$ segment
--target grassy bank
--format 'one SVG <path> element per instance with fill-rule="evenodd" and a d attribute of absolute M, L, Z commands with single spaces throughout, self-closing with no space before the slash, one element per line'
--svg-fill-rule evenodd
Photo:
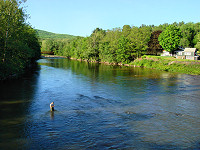
<path fill-rule="evenodd" d="M 171 57 L 152 56 L 150 56 L 144 55 L 142 58 L 138 59 L 131 63 L 131 65 L 135 65 L 136 66 L 149 68 L 162 70 L 165 71 L 175 72 L 187 74 L 196 75 L 200 75 L 200 61 L 188 60 L 178 59 Z"/>

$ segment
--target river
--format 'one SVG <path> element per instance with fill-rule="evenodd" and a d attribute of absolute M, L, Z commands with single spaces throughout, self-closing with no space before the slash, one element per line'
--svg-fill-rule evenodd
<path fill-rule="evenodd" d="M 75 60 L 48 58 L 50 59 L 40 59 L 37 66 L 32 72 L 27 74 L 21 79 L 0 83 L 0 149 L 57 149 L 61 150 L 70 149 L 100 149 L 167 149 L 200 149 L 200 76 L 195 76 L 165 72 L 151 69 L 113 66 L 76 61 Z M 55 104 L 55 112 L 50 112 L 49 105 L 53 100 Z"/>

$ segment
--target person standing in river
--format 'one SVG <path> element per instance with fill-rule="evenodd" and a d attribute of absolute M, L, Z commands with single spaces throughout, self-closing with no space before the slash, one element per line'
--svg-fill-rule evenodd
<path fill-rule="evenodd" d="M 53 111 L 54 111 L 54 108 L 55 106 L 53 101 L 50 105 L 50 110 Z"/>

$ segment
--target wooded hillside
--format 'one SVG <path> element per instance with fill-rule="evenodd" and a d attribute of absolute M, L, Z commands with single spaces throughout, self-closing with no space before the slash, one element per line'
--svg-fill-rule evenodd
<path fill-rule="evenodd" d="M 38 35 L 39 38 L 42 39 L 70 39 L 68 40 L 76 38 L 77 37 L 72 35 L 66 34 L 58 34 L 50 32 L 49 32 L 42 30 L 36 29 L 36 31 Z"/>

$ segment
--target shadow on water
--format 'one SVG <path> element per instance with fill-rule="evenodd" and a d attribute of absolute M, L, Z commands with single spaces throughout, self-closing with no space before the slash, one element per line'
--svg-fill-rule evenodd
<path fill-rule="evenodd" d="M 17 147 L 20 146 L 25 146 L 27 141 L 26 140 L 24 136 L 26 134 L 25 132 L 27 117 L 30 112 L 29 111 L 30 106 L 32 102 L 33 97 L 37 88 L 38 81 L 37 81 L 40 71 L 40 66 L 36 65 L 20 79 L 12 80 L 1 82 L 0 83 L 0 123 L 0 149 L 12 149 L 15 147 L 22 148 L 24 147 Z"/>

